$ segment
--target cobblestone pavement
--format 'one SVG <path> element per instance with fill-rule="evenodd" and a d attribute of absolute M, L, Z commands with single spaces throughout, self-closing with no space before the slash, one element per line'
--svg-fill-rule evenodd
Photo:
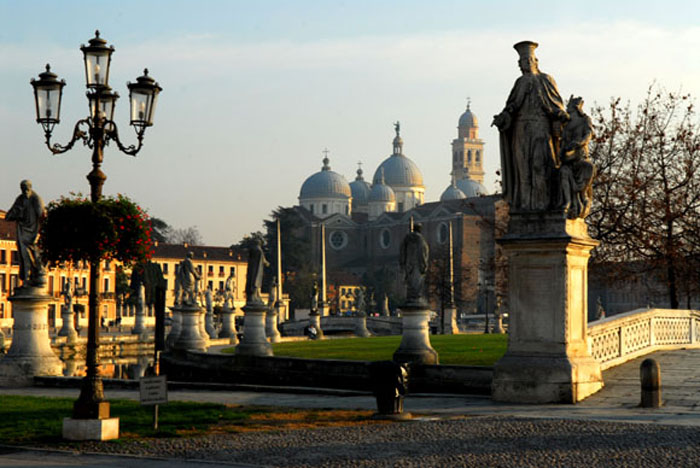
<path fill-rule="evenodd" d="M 340 428 L 305 429 L 301 430 L 112 443 L 85 443 L 80 450 L 169 458 L 169 467 L 190 466 L 191 460 L 238 466 L 380 466 L 550 467 L 700 467 L 700 350 L 657 352 L 652 357 L 660 363 L 665 406 L 658 409 L 639 409 L 639 368 L 642 358 L 604 372 L 605 388 L 578 405 L 517 405 L 496 403 L 487 398 L 452 395 L 414 395 L 406 399 L 406 410 L 422 417 L 410 422 Z M 231 404 L 254 404 L 298 407 L 375 409 L 374 399 L 369 396 L 351 396 L 240 392 L 170 391 L 170 400 L 214 401 Z M 4 454 L 0 450 L 0 466 L 131 466 L 133 459 L 105 458 L 104 463 L 91 459 L 82 464 L 80 457 L 69 461 L 42 456 L 33 464 L 26 452 L 22 461 L 17 453 Z M 77 397 L 78 389 L 31 388 L 18 390 L 0 389 L 0 394 L 13 393 Z M 107 398 L 138 398 L 138 392 L 133 390 L 107 390 Z M 158 460 L 143 460 L 154 464 L 140 466 L 161 468 Z"/>

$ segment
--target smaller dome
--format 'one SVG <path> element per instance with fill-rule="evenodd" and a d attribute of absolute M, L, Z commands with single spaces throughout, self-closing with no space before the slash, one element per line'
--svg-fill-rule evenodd
<path fill-rule="evenodd" d="M 322 170 L 308 177 L 303 184 L 300 191 L 299 199 L 320 198 L 332 198 L 347 199 L 352 196 L 351 188 L 346 179 L 341 175 L 331 170 L 328 164 L 329 160 L 326 156 L 323 161 L 324 164 Z"/>
<path fill-rule="evenodd" d="M 459 120 L 458 127 L 478 128 L 478 121 L 475 115 L 471 112 L 470 107 L 470 102 L 467 105 L 466 111 L 460 116 Z"/>
<path fill-rule="evenodd" d="M 371 190 L 370 184 L 365 181 L 363 177 L 363 172 L 361 168 L 358 168 L 357 173 L 356 179 L 349 184 L 351 189 L 353 206 L 367 205 L 369 198 Z"/>
<path fill-rule="evenodd" d="M 440 201 L 445 201 L 461 199 L 468 198 L 463 191 L 462 191 L 453 184 L 447 187 L 440 197 Z"/>
<path fill-rule="evenodd" d="M 373 185 L 369 197 L 369 202 L 395 202 L 396 198 L 393 189 L 389 186 L 385 184 L 383 171 L 381 171 L 379 181 Z"/>
<path fill-rule="evenodd" d="M 483 195 L 488 195 L 487 189 L 480 183 L 476 181 L 469 178 L 465 178 L 456 181 L 456 187 L 464 193 L 467 198 L 476 197 Z"/>

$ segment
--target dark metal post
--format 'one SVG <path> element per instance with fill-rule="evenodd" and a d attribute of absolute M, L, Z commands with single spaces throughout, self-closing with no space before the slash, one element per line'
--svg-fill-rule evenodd
<path fill-rule="evenodd" d="M 100 260 L 91 259 L 90 264 L 90 284 L 88 314 L 88 336 L 86 358 L 86 375 L 82 382 L 80 395 L 73 408 L 73 419 L 105 419 L 110 417 L 109 402 L 104 400 L 103 383 L 98 371 L 99 363 L 98 349 L 100 332 L 99 322 L 99 298 L 98 293 L 100 269 Z M 104 119 L 97 118 L 94 126 L 91 130 L 91 135 L 94 141 L 94 146 L 92 160 L 94 169 L 87 175 L 91 188 L 91 203 L 96 203 L 100 200 L 106 175 L 99 169 L 103 159 L 104 137 Z"/>
<path fill-rule="evenodd" d="M 648 358 L 643 361 L 640 367 L 641 393 L 641 401 L 640 406 L 644 408 L 658 408 L 662 405 L 661 394 L 661 378 L 659 365 L 654 359 Z"/>

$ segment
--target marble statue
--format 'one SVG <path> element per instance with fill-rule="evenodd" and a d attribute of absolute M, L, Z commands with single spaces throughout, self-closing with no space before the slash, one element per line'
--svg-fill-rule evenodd
<path fill-rule="evenodd" d="M 425 275 L 428 267 L 429 251 L 429 247 L 421 233 L 421 224 L 414 224 L 413 231 L 406 235 L 401 244 L 400 249 L 400 264 L 404 274 L 405 281 L 407 288 L 407 299 L 408 303 L 419 303 L 423 302 L 423 288 L 425 279 Z"/>
<path fill-rule="evenodd" d="M 236 286 L 235 277 L 232 271 L 225 281 L 224 302 L 225 307 L 229 308 L 233 307 L 234 302 L 235 298 Z"/>
<path fill-rule="evenodd" d="M 312 314 L 317 313 L 318 309 L 318 305 L 319 289 L 317 281 L 314 281 L 312 288 L 310 307 L 310 310 Z"/>
<path fill-rule="evenodd" d="M 598 320 L 602 319 L 606 317 L 606 313 L 602 304 L 602 300 L 600 296 L 598 296 L 596 303 L 596 320 Z"/>
<path fill-rule="evenodd" d="M 20 183 L 21 193 L 16 199 L 12 206 L 6 214 L 5 219 L 9 221 L 15 221 L 17 225 L 17 246 L 20 261 L 19 276 L 24 286 L 44 286 L 46 282 L 46 275 L 44 266 L 41 259 L 40 250 L 37 243 L 41 219 L 45 214 L 44 204 L 40 196 L 32 190 L 32 183 L 28 180 L 24 180 Z"/>
<path fill-rule="evenodd" d="M 180 262 L 176 276 L 176 283 L 179 283 L 179 287 L 180 297 L 179 304 L 192 305 L 196 305 L 199 292 L 199 284 L 200 276 L 192 261 L 194 255 L 193 252 L 188 252 L 185 259 Z"/>
<path fill-rule="evenodd" d="M 524 41 L 513 45 L 519 55 L 518 63 L 523 75 L 517 79 L 502 112 L 494 117 L 492 125 L 496 126 L 500 133 L 500 145 L 503 191 L 504 199 L 509 203 L 511 212 L 530 211 L 545 211 L 551 209 L 557 200 L 553 200 L 556 172 L 559 143 L 562 123 L 570 120 L 553 77 L 539 71 L 538 64 L 534 51 L 538 44 L 530 41 Z"/>
<path fill-rule="evenodd" d="M 277 301 L 277 288 L 278 286 L 276 277 L 273 277 L 272 286 L 271 284 L 268 301 L 268 306 L 270 310 L 273 310 Z"/>
<path fill-rule="evenodd" d="M 205 292 L 204 294 L 205 300 L 205 306 L 207 311 L 211 311 L 213 308 L 213 296 L 211 287 L 208 287 Z"/>
<path fill-rule="evenodd" d="M 246 280 L 246 299 L 247 303 L 255 303 L 262 304 L 261 290 L 262 284 L 264 267 L 269 266 L 268 262 L 265 258 L 262 246 L 262 239 L 256 239 L 254 245 L 249 248 L 248 266 Z"/>
<path fill-rule="evenodd" d="M 590 159 L 588 146 L 593 134 L 593 126 L 590 117 L 583 112 L 583 99 L 572 95 L 567 104 L 567 110 L 571 120 L 566 124 L 563 130 L 561 147 L 559 157 L 561 164 L 559 173 L 560 177 L 560 204 L 567 214 L 568 219 L 584 218 L 589 214 L 592 201 L 592 184 L 595 173 L 595 167 Z"/>
<path fill-rule="evenodd" d="M 366 308 L 365 300 L 364 296 L 364 292 L 362 288 L 357 288 L 355 292 L 355 308 L 357 313 L 360 314 L 364 313 Z"/>
<path fill-rule="evenodd" d="M 62 293 L 64 297 L 64 302 L 65 306 L 68 310 L 72 311 L 73 303 L 73 294 L 74 290 L 71 278 L 66 278 L 66 281 Z"/>

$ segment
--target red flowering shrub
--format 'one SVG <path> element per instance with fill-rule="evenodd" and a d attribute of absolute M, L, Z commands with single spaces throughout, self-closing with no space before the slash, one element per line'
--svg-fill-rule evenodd
<path fill-rule="evenodd" d="M 138 205 L 125 196 L 104 197 L 95 204 L 78 194 L 70 198 L 63 197 L 48 204 L 46 217 L 42 223 L 39 240 L 45 260 L 51 264 L 67 261 L 91 260 L 114 259 L 127 265 L 144 262 L 151 258 L 153 251 L 152 230 L 150 218 Z"/>

